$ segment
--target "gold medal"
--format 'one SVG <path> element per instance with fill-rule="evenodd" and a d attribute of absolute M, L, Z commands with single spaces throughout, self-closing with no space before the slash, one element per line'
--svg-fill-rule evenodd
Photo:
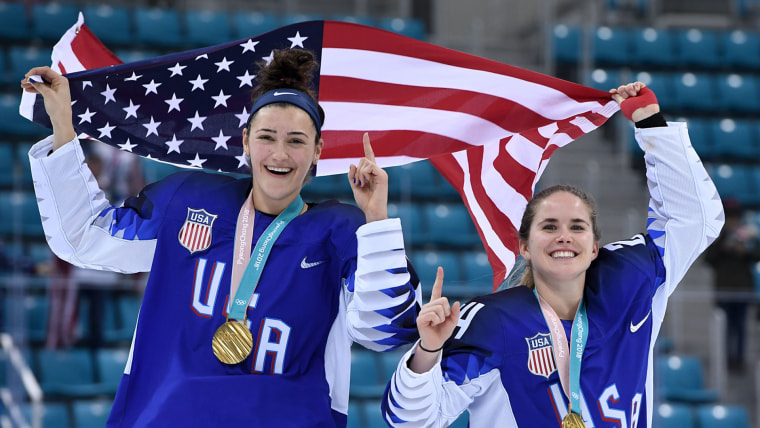
<path fill-rule="evenodd" d="M 229 320 L 218 328 L 213 337 L 212 342 L 212 348 L 215 355 L 220 361 L 226 364 L 236 364 L 245 360 L 251 352 L 253 347 L 252 335 L 249 329 L 242 323 L 233 320 Z"/>
<path fill-rule="evenodd" d="M 571 411 L 562 421 L 562 428 L 585 428 L 585 424 L 582 419 L 581 415 L 578 414 Z"/>

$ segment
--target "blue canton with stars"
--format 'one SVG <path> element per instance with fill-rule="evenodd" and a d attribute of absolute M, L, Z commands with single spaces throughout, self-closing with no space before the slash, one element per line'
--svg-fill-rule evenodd
<path fill-rule="evenodd" d="M 125 64 L 68 74 L 72 98 L 74 129 L 110 145 L 138 155 L 182 166 L 234 173 L 249 173 L 242 146 L 242 132 L 250 113 L 251 91 L 256 84 L 255 75 L 261 60 L 269 62 L 275 49 L 303 48 L 312 51 L 320 62 L 321 56 L 323 21 L 312 21 L 288 26 L 257 36 L 211 47 L 193 50 Z M 37 96 L 34 108 L 34 122 L 51 127 L 42 98 Z M 314 91 L 318 91 L 319 75 L 314 75 Z"/>

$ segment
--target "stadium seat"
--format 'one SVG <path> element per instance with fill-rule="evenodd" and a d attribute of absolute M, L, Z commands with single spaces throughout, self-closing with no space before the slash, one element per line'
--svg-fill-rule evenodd
<path fill-rule="evenodd" d="M 724 73 L 717 76 L 716 81 L 717 89 L 716 93 L 717 107 L 729 114 L 733 113 L 744 114 L 751 114 L 760 112 L 760 84 L 757 77 L 751 74 Z"/>
<path fill-rule="evenodd" d="M 673 29 L 675 45 L 675 49 L 680 59 L 680 63 L 687 66 L 703 67 L 708 68 L 719 68 L 723 66 L 722 50 L 720 48 L 720 44 L 714 31 L 707 29 L 691 28 Z"/>
<path fill-rule="evenodd" d="M 731 31 L 725 31 L 721 33 L 719 38 L 721 42 L 724 55 L 725 65 L 732 67 L 737 67 L 747 69 L 756 69 L 760 68 L 760 32 L 754 31 L 735 30 Z"/>
<path fill-rule="evenodd" d="M 114 50 L 115 55 L 124 63 L 130 63 L 156 57 L 161 55 L 160 52 L 150 49 L 133 49 L 118 49 Z"/>
<path fill-rule="evenodd" d="M 472 220 L 466 207 L 460 203 L 432 203 L 423 205 L 424 212 L 422 214 L 429 229 L 428 234 L 429 243 L 442 246 L 472 247 L 478 244 L 480 241 Z"/>
<path fill-rule="evenodd" d="M 364 408 L 363 412 L 365 417 L 365 428 L 387 428 L 388 426 L 383 417 L 381 403 L 380 398 L 375 400 L 367 400 L 362 403 L 362 405 Z"/>
<path fill-rule="evenodd" d="M 709 136 L 714 141 L 715 155 L 719 157 L 730 158 L 741 160 L 754 160 L 760 158 L 760 146 L 754 120 L 725 118 L 710 121 Z"/>
<path fill-rule="evenodd" d="M 119 348 L 101 348 L 96 351 L 95 356 L 95 361 L 97 372 L 97 379 L 101 386 L 103 392 L 110 394 L 115 394 L 121 381 L 122 376 L 124 372 L 129 353 L 128 350 Z"/>
<path fill-rule="evenodd" d="M 347 421 L 346 428 L 362 428 L 363 423 L 362 421 L 361 408 L 357 400 L 349 400 L 348 407 Z"/>
<path fill-rule="evenodd" d="M 46 428 L 67 428 L 71 427 L 69 410 L 67 404 L 63 402 L 45 402 L 40 403 L 41 419 L 40 418 L 41 425 L 39 426 Z M 30 403 L 21 403 L 20 406 L 22 413 L 28 421 L 32 422 L 33 420 L 34 405 Z M 31 426 L 35 426 L 33 423 Z"/>
<path fill-rule="evenodd" d="M 335 174 L 327 176 L 312 177 L 303 190 L 303 197 L 308 202 L 316 202 L 324 200 L 336 199 L 343 201 L 353 201 L 353 194 L 349 183 L 346 174 Z"/>
<path fill-rule="evenodd" d="M 0 47 L 0 85 L 12 85 L 17 84 L 20 80 L 20 76 L 15 76 L 10 73 L 6 50 L 4 47 Z"/>
<path fill-rule="evenodd" d="M 659 28 L 645 27 L 647 28 L 636 28 L 631 31 L 632 49 L 629 57 L 634 64 L 651 66 L 666 67 L 671 67 L 677 64 L 678 59 L 670 30 Z"/>
<path fill-rule="evenodd" d="M 424 290 L 428 293 L 431 290 L 435 280 L 437 269 L 440 265 L 444 270 L 444 281 L 446 289 L 454 290 L 454 287 L 462 287 L 459 263 L 457 254 L 449 251 L 416 251 L 409 256 L 416 272 L 417 272 Z M 422 301 L 426 301 L 425 297 Z M 454 294 L 460 294 L 459 292 Z"/>
<path fill-rule="evenodd" d="M 587 85 L 593 88 L 605 91 L 618 86 L 621 84 L 620 71 L 613 69 L 596 68 L 589 73 Z"/>
<path fill-rule="evenodd" d="M 114 45 L 121 46 L 125 46 L 130 44 L 134 38 L 134 31 L 132 25 L 132 17 L 130 9 L 126 6 L 102 4 L 84 4 L 83 11 L 86 25 L 103 43 L 110 47 Z"/>
<path fill-rule="evenodd" d="M 27 337 L 31 342 L 36 343 L 44 342 L 47 334 L 47 329 L 49 305 L 49 298 L 45 295 L 26 295 L 23 300 L 25 316 L 25 321 L 27 332 Z"/>
<path fill-rule="evenodd" d="M 426 32 L 424 23 L 420 20 L 415 18 L 387 17 L 377 19 L 377 27 L 409 37 L 419 40 L 424 40 L 426 37 Z"/>
<path fill-rule="evenodd" d="M 663 111 L 673 111 L 677 108 L 681 108 L 677 104 L 674 94 L 673 81 L 673 74 L 668 72 L 655 71 L 651 72 L 647 71 L 634 72 L 632 81 L 640 81 L 647 85 L 656 95 L 659 103 Z"/>
<path fill-rule="evenodd" d="M 38 351 L 38 357 L 40 385 L 46 396 L 57 397 L 81 397 L 94 396 L 103 392 L 101 386 L 95 382 L 95 370 L 93 358 L 89 350 L 78 348 L 73 348 L 65 350 L 42 349 Z"/>
<path fill-rule="evenodd" d="M 379 366 L 379 362 L 374 352 L 363 350 L 354 349 L 351 353 L 351 366 L 350 389 L 349 393 L 351 397 L 364 398 L 375 398 L 381 396 L 385 387 L 386 383 L 380 381 Z"/>
<path fill-rule="evenodd" d="M 486 253 L 482 251 L 469 251 L 462 254 L 463 276 L 463 282 L 465 286 L 471 288 L 474 295 L 487 294 L 493 291 L 493 271 L 487 257 Z"/>
<path fill-rule="evenodd" d="M 325 19 L 324 15 L 319 14 L 303 13 L 286 13 L 281 16 L 281 26 L 285 26 L 298 23 L 321 20 Z"/>
<path fill-rule="evenodd" d="M 597 28 L 593 33 L 592 43 L 593 45 L 593 53 L 592 57 L 595 65 L 599 66 L 620 65 L 628 65 L 630 61 L 628 54 L 631 50 L 630 35 L 629 30 L 624 28 L 603 26 Z"/>
<path fill-rule="evenodd" d="M 19 234 L 26 237 L 43 237 L 43 230 L 35 196 L 31 191 L 7 191 L 0 193 L 0 202 L 5 209 L 0 213 L 0 232 L 4 233 L 8 235 Z"/>
<path fill-rule="evenodd" d="M 562 63 L 575 64 L 580 61 L 581 51 L 581 37 L 582 33 L 580 27 L 576 26 L 571 26 L 564 24 L 558 24 L 553 27 L 551 36 L 552 44 L 552 51 L 555 61 Z"/>
<path fill-rule="evenodd" d="M 187 31 L 187 42 L 193 47 L 202 47 L 220 44 L 233 40 L 229 16 L 226 12 L 213 10 L 187 10 L 184 15 L 185 21 L 185 27 Z"/>
<path fill-rule="evenodd" d="M 21 79 L 31 68 L 39 66 L 50 65 L 51 61 L 52 48 L 40 48 L 32 46 L 22 45 L 13 45 L 8 48 L 8 55 L 9 71 L 12 77 L 9 79 L 19 82 Z"/>
<path fill-rule="evenodd" d="M 47 41 L 58 41 L 65 32 L 72 26 L 76 24 L 79 11 L 77 5 L 73 3 L 68 3 L 52 1 L 39 3 L 32 5 L 32 35 Z"/>
<path fill-rule="evenodd" d="M 124 340 L 130 341 L 133 335 L 135 327 L 137 322 L 141 301 L 138 296 L 120 296 L 116 298 L 117 326 L 119 333 L 118 337 Z"/>
<path fill-rule="evenodd" d="M 31 25 L 28 19 L 25 2 L 2 2 L 0 5 L 0 40 L 7 41 L 21 41 L 26 42 L 31 36 Z"/>
<path fill-rule="evenodd" d="M 689 133 L 690 140 L 695 150 L 703 161 L 709 160 L 718 156 L 718 152 L 716 148 L 714 139 L 710 131 L 715 121 L 713 118 L 706 118 L 695 116 L 696 117 L 681 118 L 676 121 L 686 122 Z"/>
<path fill-rule="evenodd" d="M 653 427 L 658 428 L 676 427 L 679 428 L 696 428 L 694 416 L 692 412 L 691 405 L 678 403 L 662 403 L 657 405 L 653 413 Z"/>
<path fill-rule="evenodd" d="M 376 26 L 377 24 L 374 18 L 370 16 L 348 15 L 342 14 L 344 15 L 335 15 L 331 17 L 332 20 L 353 23 L 368 26 Z"/>
<path fill-rule="evenodd" d="M 234 28 L 235 39 L 241 39 L 254 37 L 267 32 L 274 30 L 282 25 L 279 15 L 273 13 L 257 12 L 238 12 L 233 16 L 234 24 Z"/>
<path fill-rule="evenodd" d="M 407 200 L 412 197 L 416 200 L 419 198 L 434 198 L 438 197 L 440 182 L 443 179 L 437 171 L 427 159 L 399 166 L 386 168 L 389 178 L 389 198 L 393 200 Z"/>
<path fill-rule="evenodd" d="M 655 369 L 655 383 L 658 387 L 662 398 L 667 401 L 696 404 L 701 403 L 710 403 L 718 400 L 718 392 L 704 387 L 704 375 L 701 362 L 696 356 L 684 355 L 656 356 Z"/>
<path fill-rule="evenodd" d="M 744 406 L 736 405 L 730 405 L 716 404 L 714 405 L 702 405 L 697 408 L 697 419 L 699 428 L 752 428 L 747 410 Z"/>
<path fill-rule="evenodd" d="M 735 198 L 745 205 L 749 204 L 758 198 L 756 189 L 758 184 L 752 182 L 753 178 L 750 172 L 750 167 L 740 164 L 732 164 L 723 163 L 707 165 L 707 170 L 717 189 L 722 198 Z"/>
<path fill-rule="evenodd" d="M 20 183 L 22 187 L 31 189 L 33 182 L 31 174 L 31 166 L 28 159 L 28 155 L 33 143 L 26 141 L 24 142 L 16 143 L 16 154 L 15 158 L 17 163 L 17 173 L 20 174 Z M 40 126 L 39 128 L 44 133 L 51 133 L 48 129 Z"/>
<path fill-rule="evenodd" d="M 109 400 L 103 399 L 95 399 L 93 400 L 78 400 L 73 402 L 72 409 L 75 425 L 78 428 L 101 428 L 105 426 L 113 403 Z"/>
<path fill-rule="evenodd" d="M 392 202 L 388 204 L 388 214 L 389 218 L 401 218 L 402 228 L 404 236 L 405 245 L 410 246 L 418 246 L 425 245 L 428 241 L 428 226 L 422 219 L 422 210 L 421 205 L 412 203 L 400 202 Z"/>
<path fill-rule="evenodd" d="M 136 41 L 145 46 L 167 48 L 179 48 L 186 45 L 182 31 L 179 13 L 176 9 L 165 9 L 137 6 L 134 11 Z"/>
<path fill-rule="evenodd" d="M 13 186 L 15 178 L 15 151 L 11 142 L 0 142 L 0 187 L 4 187 L 8 188 Z"/>
<path fill-rule="evenodd" d="M 19 114 L 19 107 L 21 100 L 21 94 L 11 93 L 0 94 L 0 132 L 7 137 L 12 136 L 19 138 L 40 139 L 46 135 L 50 134 L 50 131 L 45 128 L 30 121 Z"/>
<path fill-rule="evenodd" d="M 676 108 L 684 111 L 705 112 L 715 111 L 715 101 L 717 97 L 716 90 L 716 83 L 714 75 L 709 73 L 699 73 L 686 72 L 672 74 L 672 80 L 674 101 Z"/>
<path fill-rule="evenodd" d="M 375 354 L 380 358 L 380 368 L 379 373 L 381 382 L 385 386 L 391 379 L 393 374 L 398 366 L 403 355 L 407 352 L 409 347 L 408 346 L 397 350 L 379 353 Z"/>

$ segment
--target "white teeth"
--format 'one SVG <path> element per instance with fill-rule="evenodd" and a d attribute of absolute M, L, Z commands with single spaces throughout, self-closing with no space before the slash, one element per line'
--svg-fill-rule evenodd
<path fill-rule="evenodd" d="M 283 168 L 267 167 L 268 170 L 272 172 L 281 173 L 287 173 L 291 171 L 291 169 L 289 168 Z"/>
<path fill-rule="evenodd" d="M 571 251 L 559 251 L 552 253 L 552 257 L 555 258 L 571 258 L 575 256 L 575 254 Z"/>

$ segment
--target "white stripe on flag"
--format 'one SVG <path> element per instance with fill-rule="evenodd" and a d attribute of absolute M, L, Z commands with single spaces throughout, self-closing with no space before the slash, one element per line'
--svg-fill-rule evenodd
<path fill-rule="evenodd" d="M 544 117 L 556 120 L 561 120 L 590 111 L 600 110 L 603 106 L 597 102 L 577 102 L 560 91 L 544 85 L 510 76 L 481 70 L 459 67 L 406 56 L 365 50 L 334 48 L 323 48 L 320 74 L 324 76 L 341 76 L 394 84 L 439 88 L 450 88 L 488 94 L 518 103 Z M 376 64 L 393 64 L 393 67 L 377 67 Z"/>
<path fill-rule="evenodd" d="M 515 262 L 516 256 L 514 252 L 504 245 L 504 243 L 494 230 L 485 213 L 482 209 L 473 192 L 468 164 L 466 151 L 460 151 L 452 155 L 459 165 L 464 174 L 464 187 L 462 193 L 468 202 L 472 217 L 476 223 L 481 229 L 486 245 L 506 267 L 508 272 Z M 501 190 L 506 191 L 503 187 Z M 501 280 L 505 279 L 506 275 Z"/>
<path fill-rule="evenodd" d="M 415 131 L 444 136 L 475 146 L 495 142 L 514 134 L 483 118 L 460 112 L 416 107 L 398 106 L 379 104 L 323 101 L 321 104 L 326 113 L 326 119 L 322 131 L 347 131 L 351 130 L 366 131 L 404 130 Z"/>

